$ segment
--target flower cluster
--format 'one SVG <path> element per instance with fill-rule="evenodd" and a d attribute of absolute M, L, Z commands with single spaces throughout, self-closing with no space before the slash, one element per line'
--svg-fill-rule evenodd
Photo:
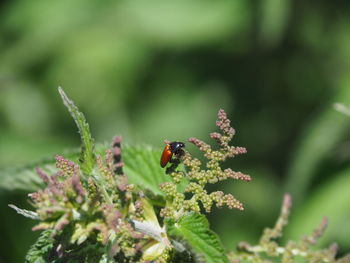
<path fill-rule="evenodd" d="M 322 236 L 327 226 L 327 217 L 323 218 L 319 226 L 314 230 L 312 234 L 301 238 L 299 242 L 288 241 L 284 247 L 279 245 L 275 240 L 282 237 L 282 233 L 283 227 L 287 225 L 291 206 L 291 198 L 287 193 L 284 197 L 280 215 L 274 227 L 265 229 L 258 245 L 254 246 L 242 241 L 238 246 L 239 253 L 229 253 L 230 262 L 235 263 L 250 261 L 253 262 L 271 262 L 264 259 L 268 258 L 278 260 L 279 262 L 286 263 L 293 263 L 298 258 L 302 258 L 308 262 L 323 262 L 346 263 L 350 263 L 350 254 L 346 255 L 342 258 L 336 259 L 337 248 L 337 244 L 331 244 L 327 249 L 312 250 L 312 246 L 316 244 L 317 240 Z"/>
<path fill-rule="evenodd" d="M 114 257 L 119 253 L 132 261 L 140 256 L 144 234 L 136 232 L 129 220 L 143 220 L 143 200 L 141 195 L 134 192 L 133 185 L 128 184 L 126 176 L 122 174 L 122 167 L 120 145 L 120 137 L 115 137 L 112 150 L 107 150 L 104 157 L 96 156 L 96 166 L 91 175 L 87 176 L 81 172 L 79 165 L 65 159 L 61 156 L 56 156 L 56 165 L 58 172 L 50 176 L 38 167 L 37 172 L 47 187 L 29 195 L 41 222 L 33 228 L 33 230 L 46 229 L 53 229 L 53 236 L 59 236 L 65 231 L 70 231 L 69 239 L 57 245 L 55 253 L 60 257 L 65 257 L 64 253 L 89 240 L 94 244 L 101 244 L 101 247 L 109 247 L 109 256 Z"/>
<path fill-rule="evenodd" d="M 238 147 L 230 146 L 229 143 L 235 134 L 235 130 L 230 126 L 230 122 L 224 110 L 220 109 L 218 113 L 218 118 L 216 124 L 222 133 L 213 132 L 209 136 L 216 141 L 218 145 L 218 149 L 214 149 L 208 144 L 196 138 L 191 137 L 187 140 L 196 146 L 202 152 L 207 161 L 205 165 L 207 169 L 203 169 L 202 164 L 200 160 L 191 156 L 189 152 L 185 151 L 178 157 L 185 166 L 187 171 L 182 171 L 176 169 L 180 161 L 176 161 L 167 169 L 167 173 L 172 177 L 172 182 L 167 182 L 160 185 L 160 189 L 165 193 L 168 201 L 166 207 L 161 210 L 161 216 L 169 218 L 177 218 L 187 211 L 191 211 L 200 212 L 200 203 L 202 204 L 206 212 L 210 212 L 213 204 L 216 204 L 217 208 L 225 205 L 232 208 L 243 210 L 243 206 L 241 202 L 236 199 L 230 194 L 225 194 L 220 191 L 209 193 L 205 189 L 206 184 L 213 184 L 228 179 L 236 179 L 246 181 L 250 181 L 251 177 L 240 172 L 235 172 L 229 168 L 222 170 L 220 163 L 237 155 L 246 153 L 246 149 L 242 147 Z M 183 192 L 178 191 L 178 186 L 184 177 L 188 183 Z M 189 199 L 185 198 L 189 195 Z"/>
<path fill-rule="evenodd" d="M 166 171 L 173 181 L 160 184 L 160 188 L 165 194 L 165 202 L 152 194 L 146 186 L 129 184 L 123 169 L 130 176 L 134 173 L 138 179 L 144 179 L 144 170 L 148 168 L 155 177 L 158 171 L 153 168 L 154 163 L 148 167 L 137 162 L 139 155 L 129 153 L 126 147 L 123 156 L 127 157 L 124 166 L 121 154 L 121 137 L 115 137 L 111 149 L 106 149 L 104 157 L 97 154 L 85 117 L 60 88 L 62 98 L 78 126 L 82 142 L 79 165 L 59 155 L 55 156 L 57 172 L 50 176 L 45 170 L 37 168 L 38 175 L 46 185 L 45 188 L 29 195 L 36 211 L 29 211 L 9 205 L 19 213 L 34 220 L 41 220 L 32 230 L 45 230 L 27 254 L 26 262 L 149 262 L 191 262 L 195 261 L 226 262 L 227 257 L 216 235 L 209 229 L 209 225 L 204 215 L 198 214 L 203 210 L 210 212 L 213 206 L 220 207 L 226 206 L 232 209 L 243 210 L 243 204 L 232 196 L 221 191 L 207 192 L 207 185 L 230 179 L 250 181 L 250 176 L 221 167 L 221 163 L 228 159 L 247 152 L 244 147 L 234 147 L 229 144 L 235 133 L 224 110 L 219 110 L 216 125 L 220 131 L 211 133 L 210 137 L 217 142 L 217 147 L 213 148 L 208 144 L 196 138 L 189 138 L 188 141 L 197 147 L 203 154 L 206 160 L 204 164 L 182 148 L 175 154 L 170 166 Z M 326 227 L 326 218 L 312 235 L 305 237 L 299 242 L 289 242 L 282 248 L 276 241 L 282 234 L 282 229 L 287 223 L 291 202 L 290 195 L 286 195 L 280 216 L 274 228 L 265 230 L 257 247 L 242 242 L 239 253 L 228 253 L 231 262 L 271 262 L 265 259 L 277 257 L 284 263 L 292 263 L 297 255 L 311 262 L 334 262 L 341 263 L 350 262 L 349 255 L 335 261 L 336 246 L 332 245 L 327 249 L 312 252 L 310 248 L 322 234 Z M 154 161 L 153 151 L 146 160 Z M 156 213 L 154 207 L 159 205 L 161 210 Z M 164 217 L 160 226 L 159 216 Z M 140 166 L 139 170 L 134 168 Z M 163 177 L 161 170 L 157 167 Z"/>

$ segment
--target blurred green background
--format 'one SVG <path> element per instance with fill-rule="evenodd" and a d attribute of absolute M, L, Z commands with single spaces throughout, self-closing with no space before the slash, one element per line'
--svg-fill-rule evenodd
<path fill-rule="evenodd" d="M 108 141 L 116 134 L 122 135 L 125 143 L 146 143 L 161 148 L 164 139 L 184 141 L 192 136 L 209 141 L 208 133 L 214 131 L 217 110 L 222 107 L 226 110 L 237 132 L 233 144 L 248 148 L 248 154 L 231 160 L 226 165 L 251 175 L 254 181 L 247 183 L 234 181 L 212 187 L 232 193 L 245 204 L 245 212 L 217 209 L 209 216 L 212 228 L 219 233 L 225 246 L 233 250 L 240 239 L 256 243 L 264 227 L 274 225 L 284 192 L 291 192 L 294 203 L 290 223 L 286 230 L 285 238 L 297 238 L 312 231 L 324 215 L 329 216 L 329 227 L 321 242 L 324 247 L 334 241 L 338 242 L 343 253 L 350 250 L 350 118 L 334 110 L 333 103 L 340 102 L 350 106 L 350 1 L 295 1 L 289 0 L 233 1 L 97 1 L 89 0 L 33 1 L 0 1 L 0 168 L 19 166 L 40 160 L 79 146 L 79 137 L 74 124 L 59 98 L 57 87 L 61 86 L 86 115 L 95 138 L 98 142 Z M 27 192 L 0 189 L 1 216 L 0 221 L 0 262 L 23 262 L 24 254 L 39 234 L 31 231 L 32 222 L 16 214 L 6 204 L 13 203 L 21 207 L 30 208 L 26 200 Z M 196 155 L 195 148 L 188 146 Z"/>

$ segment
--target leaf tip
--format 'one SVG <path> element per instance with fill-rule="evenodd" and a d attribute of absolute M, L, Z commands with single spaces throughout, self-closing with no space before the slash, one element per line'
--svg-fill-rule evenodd
<path fill-rule="evenodd" d="M 68 106 L 71 102 L 68 97 L 60 85 L 58 88 L 58 91 L 64 103 L 68 108 L 70 106 Z"/>

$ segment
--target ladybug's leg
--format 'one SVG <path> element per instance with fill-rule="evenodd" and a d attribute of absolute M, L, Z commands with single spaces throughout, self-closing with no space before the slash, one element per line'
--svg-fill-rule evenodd
<path fill-rule="evenodd" d="M 170 159 L 169 162 L 173 165 L 171 166 L 175 165 L 175 166 L 179 165 L 180 161 L 180 157 L 179 159 L 180 156 L 177 154 L 173 154 Z"/>

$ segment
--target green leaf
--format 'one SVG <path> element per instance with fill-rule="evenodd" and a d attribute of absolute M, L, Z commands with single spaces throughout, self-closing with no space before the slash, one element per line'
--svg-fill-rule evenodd
<path fill-rule="evenodd" d="M 41 234 L 35 244 L 33 244 L 27 253 L 25 260 L 26 263 L 41 263 L 50 262 L 49 259 L 49 253 L 52 248 L 53 248 L 53 244 L 54 240 L 53 241 L 52 234 L 53 230 L 46 230 L 41 233 Z"/>
<path fill-rule="evenodd" d="M 165 173 L 165 169 L 160 167 L 160 161 L 161 151 L 145 145 L 140 146 L 122 146 L 122 160 L 125 164 L 123 168 L 125 174 L 128 178 L 129 182 L 140 186 L 144 189 L 148 189 L 155 194 L 160 195 L 164 195 L 164 193 L 160 191 L 159 184 L 163 182 L 170 182 L 171 178 Z M 179 186 L 179 190 L 183 189 L 184 183 L 183 181 Z"/>
<path fill-rule="evenodd" d="M 8 168 L 0 170 L 0 190 L 16 191 L 15 190 L 32 192 L 38 190 L 43 184 L 41 180 L 35 171 L 35 167 L 40 166 L 43 171 L 47 172 L 51 171 L 54 167 L 54 165 L 52 165 L 52 161 L 46 161 L 44 162 L 40 162 L 21 167 L 12 168 Z M 48 165 L 45 163 L 49 163 Z"/>
<path fill-rule="evenodd" d="M 35 168 L 39 167 L 46 173 L 50 175 L 57 171 L 55 165 L 55 160 L 52 156 L 52 158 L 33 163 L 20 167 L 5 168 L 0 170 L 0 190 L 7 190 L 12 191 L 16 190 L 32 192 L 37 190 L 43 186 L 43 183 L 36 172 Z M 64 157 L 73 161 L 77 161 L 79 157 L 79 152 L 77 149 L 64 153 Z"/>
<path fill-rule="evenodd" d="M 78 127 L 82 142 L 80 160 L 80 166 L 83 172 L 87 174 L 90 174 L 93 168 L 95 162 L 94 149 L 94 143 L 90 131 L 88 123 L 87 123 L 84 115 L 78 109 L 73 102 L 73 101 L 68 98 L 61 87 L 59 87 L 58 90 L 62 98 L 64 105 L 67 107 L 77 126 Z"/>
<path fill-rule="evenodd" d="M 213 262 L 217 263 L 224 262 L 228 262 L 225 252 L 217 235 L 209 229 L 209 224 L 207 220 L 204 215 L 199 214 L 192 212 L 181 217 L 179 221 L 174 224 L 169 224 L 168 222 L 167 228 L 168 232 L 171 236 L 175 236 L 185 241 L 193 250 L 199 257 L 203 258 L 203 261 L 209 263 Z"/>
<path fill-rule="evenodd" d="M 129 183 L 139 185 L 141 189 L 149 190 L 156 195 L 165 195 L 159 189 L 159 184 L 163 182 L 171 181 L 170 176 L 165 174 L 165 169 L 160 167 L 159 162 L 161 151 L 146 145 L 140 146 L 136 146 L 122 145 L 122 160 L 124 163 L 123 171 L 128 178 Z M 44 185 L 34 169 L 39 166 L 44 172 L 50 175 L 57 171 L 55 164 L 55 159 L 51 158 L 22 167 L 0 170 L 0 189 L 13 190 L 35 191 Z M 72 150 L 62 154 L 65 158 L 75 162 L 79 159 L 79 154 L 78 150 Z M 96 154 L 104 155 L 105 150 L 109 147 L 105 144 L 98 144 L 96 147 Z M 178 188 L 182 190 L 185 184 L 183 181 Z"/>

